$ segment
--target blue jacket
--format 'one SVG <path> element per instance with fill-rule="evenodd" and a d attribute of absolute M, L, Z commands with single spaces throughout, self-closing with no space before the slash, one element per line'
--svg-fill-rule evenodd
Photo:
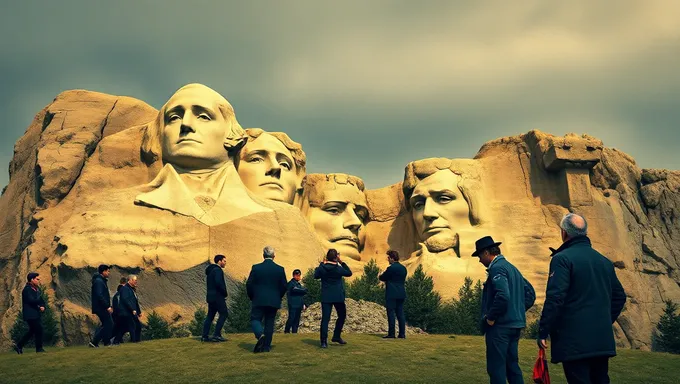
<path fill-rule="evenodd" d="M 247 293 L 254 307 L 266 307 L 281 308 L 281 301 L 287 290 L 287 282 L 284 268 L 275 263 L 272 259 L 267 258 L 261 263 L 253 265 L 249 276 L 246 283 Z"/>
<path fill-rule="evenodd" d="M 111 305 L 110 293 L 108 289 L 107 280 L 100 273 L 94 274 L 92 279 L 91 298 L 91 305 L 92 313 L 95 314 L 105 312 Z"/>
<path fill-rule="evenodd" d="M 119 294 L 119 311 L 118 316 L 123 317 L 133 317 L 134 319 L 133 311 L 137 311 L 136 316 L 141 315 L 141 310 L 135 288 L 133 288 L 128 284 L 124 284 L 120 289 Z"/>
<path fill-rule="evenodd" d="M 298 281 L 293 278 L 288 282 L 287 289 L 287 302 L 288 308 L 303 308 L 303 297 L 307 294 L 308 290 L 301 285 Z"/>
<path fill-rule="evenodd" d="M 386 290 L 385 289 L 386 299 L 386 303 L 388 307 L 396 300 L 407 298 L 404 284 L 407 276 L 407 271 L 405 267 L 398 262 L 394 262 L 379 276 L 379 280 L 385 282 Z"/>
<path fill-rule="evenodd" d="M 343 281 L 343 277 L 348 277 L 352 276 L 352 273 L 348 266 L 342 261 L 340 264 L 322 263 L 316 268 L 314 276 L 315 279 L 321 279 L 321 303 L 328 303 L 345 302 L 345 290 Z"/>
<path fill-rule="evenodd" d="M 626 294 L 616 275 L 613 263 L 592 248 L 590 239 L 584 235 L 569 240 L 553 252 L 546 291 L 546 297 L 539 325 L 539 339 L 545 339 L 551 335 L 551 361 L 555 363 L 595 357 L 610 357 L 616 355 L 616 348 L 612 325 L 621 312 L 626 301 Z"/>
<path fill-rule="evenodd" d="M 482 330 L 484 334 L 489 326 L 486 319 L 495 321 L 494 327 L 518 328 L 524 328 L 526 324 L 525 312 L 534 305 L 535 297 L 535 292 L 533 287 L 522 275 L 519 270 L 515 267 L 502 255 L 497 255 L 487 269 L 488 277 L 484 285 L 482 300 Z"/>
<path fill-rule="evenodd" d="M 228 295 L 224 274 L 222 268 L 216 264 L 209 264 L 205 270 L 206 276 L 206 303 L 215 303 L 219 301 L 224 301 Z"/>
<path fill-rule="evenodd" d="M 34 289 L 28 282 L 23 289 L 22 294 L 22 315 L 24 320 L 36 320 L 41 318 L 41 312 L 39 308 L 46 306 L 44 301 L 41 296 L 39 289 Z"/>

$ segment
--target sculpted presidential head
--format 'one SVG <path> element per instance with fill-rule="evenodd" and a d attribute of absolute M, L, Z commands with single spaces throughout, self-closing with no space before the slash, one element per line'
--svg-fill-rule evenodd
<path fill-rule="evenodd" d="M 299 204 L 301 211 L 326 249 L 336 249 L 340 255 L 357 260 L 361 259 L 360 254 L 364 244 L 364 235 L 363 230 L 369 215 L 367 201 L 364 192 L 364 183 L 360 178 L 344 174 L 310 174 L 305 177 L 303 194 Z"/>
<path fill-rule="evenodd" d="M 146 160 L 156 161 L 159 157 L 166 164 L 170 164 L 183 170 L 217 169 L 232 161 L 233 157 L 246 140 L 246 134 L 236 119 L 233 107 L 225 98 L 211 88 L 201 84 L 189 84 L 176 91 L 160 110 L 155 120 L 147 126 L 142 145 L 142 152 Z"/>
<path fill-rule="evenodd" d="M 406 168 L 403 185 L 403 191 L 407 208 L 410 211 L 419 240 L 424 243 L 429 252 L 441 252 L 452 248 L 457 251 L 460 239 L 459 233 L 480 223 L 479 204 L 476 192 L 480 192 L 478 182 L 470 174 L 469 160 L 455 160 L 443 158 L 432 158 L 409 163 Z"/>
<path fill-rule="evenodd" d="M 302 193 L 302 182 L 305 175 L 306 156 L 300 144 L 294 141 L 286 134 L 282 132 L 266 132 L 259 128 L 248 128 L 246 132 L 248 139 L 236 158 L 235 164 L 240 178 L 248 189 L 260 198 L 293 204 L 295 197 Z"/>

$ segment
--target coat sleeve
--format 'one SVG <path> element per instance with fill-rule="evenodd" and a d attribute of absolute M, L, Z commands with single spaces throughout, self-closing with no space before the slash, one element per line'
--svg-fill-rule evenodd
<path fill-rule="evenodd" d="M 305 288 L 294 284 L 293 285 L 290 289 L 289 294 L 293 296 L 303 296 L 308 293 L 306 292 L 309 291 Z"/>
<path fill-rule="evenodd" d="M 111 304 L 107 302 L 104 290 L 106 290 L 107 289 L 105 284 L 101 280 L 97 280 L 94 284 L 93 294 L 95 297 L 95 301 L 99 304 L 101 308 L 109 308 Z"/>
<path fill-rule="evenodd" d="M 342 262 L 341 263 L 341 276 L 348 277 L 352 276 L 352 272 L 350 268 L 348 267 L 346 263 Z"/>
<path fill-rule="evenodd" d="M 560 316 L 560 312 L 565 300 L 570 284 L 570 267 L 567 258 L 557 255 L 551 259 L 549 276 L 547 284 L 545 301 L 541 317 L 539 321 L 539 339 L 547 339 L 552 330 L 556 320 Z"/>
<path fill-rule="evenodd" d="M 626 294 L 615 272 L 614 268 L 612 268 L 612 290 L 611 313 L 611 320 L 613 324 L 616 321 L 624 307 L 626 300 Z"/>
<path fill-rule="evenodd" d="M 38 293 L 37 297 L 33 293 L 33 292 L 32 288 L 26 287 L 22 292 L 22 299 L 26 305 L 27 304 L 33 306 L 38 310 L 40 306 L 44 306 L 44 303 L 40 294 Z"/>
<path fill-rule="evenodd" d="M 325 271 L 320 264 L 315 270 L 314 275 L 314 279 L 320 279 L 325 275 Z"/>
<path fill-rule="evenodd" d="M 223 273 L 221 268 L 214 268 L 211 272 L 211 277 L 213 280 L 215 287 L 219 290 L 222 295 L 222 296 L 227 297 L 227 293 L 226 284 L 224 277 L 224 273 Z"/>
<path fill-rule="evenodd" d="M 391 270 L 391 266 L 388 266 L 384 272 L 379 276 L 379 280 L 384 282 L 388 281 L 390 276 Z"/>
<path fill-rule="evenodd" d="M 279 287 L 280 293 L 280 297 L 282 297 L 286 294 L 287 290 L 287 283 L 285 269 L 281 267 L 280 278 Z"/>
<path fill-rule="evenodd" d="M 253 269 L 251 269 L 249 276 L 246 282 L 246 288 L 247 294 L 249 298 L 252 302 L 254 294 L 254 276 Z"/>
<path fill-rule="evenodd" d="M 486 315 L 487 320 L 495 321 L 499 316 L 503 315 L 507 311 L 509 299 L 509 289 L 507 273 L 504 269 L 499 269 L 492 279 L 492 289 L 494 290 L 492 303 Z"/>
<path fill-rule="evenodd" d="M 134 298 L 134 294 L 132 294 L 131 289 L 127 288 L 121 290 L 120 300 L 120 304 L 125 308 L 131 313 L 137 310 L 137 305 L 133 304 Z"/>
<path fill-rule="evenodd" d="M 526 279 L 522 279 L 524 280 L 524 295 L 525 311 L 529 310 L 534 304 L 535 302 L 536 296 L 534 288 L 530 282 Z"/>

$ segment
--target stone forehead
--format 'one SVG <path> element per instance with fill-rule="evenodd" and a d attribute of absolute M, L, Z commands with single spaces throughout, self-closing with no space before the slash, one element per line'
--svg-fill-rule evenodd
<path fill-rule="evenodd" d="M 226 99 L 226 98 L 216 91 L 205 85 L 197 83 L 192 83 L 179 88 L 168 100 L 161 109 L 162 112 L 165 112 L 171 103 L 176 99 L 185 94 L 190 93 L 195 97 L 204 102 L 214 103 L 218 105 L 224 105 L 231 108 L 231 104 Z"/>
<path fill-rule="evenodd" d="M 304 185 L 305 193 L 311 206 L 317 206 L 322 205 L 326 198 L 326 192 L 338 190 L 342 186 L 349 186 L 353 187 L 344 190 L 342 195 L 346 202 L 351 202 L 358 205 L 367 206 L 364 190 L 364 184 L 362 180 L 355 176 L 344 174 L 310 174 L 305 177 Z"/>

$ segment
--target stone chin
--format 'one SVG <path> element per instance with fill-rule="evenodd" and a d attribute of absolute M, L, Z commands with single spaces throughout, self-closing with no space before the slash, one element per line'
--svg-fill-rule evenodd
<path fill-rule="evenodd" d="M 263 199 L 276 201 L 290 204 L 291 198 L 292 193 L 275 184 L 266 184 L 258 186 L 250 190 L 257 196 Z"/>
<path fill-rule="evenodd" d="M 424 243 L 427 248 L 429 252 L 433 252 L 436 253 L 445 251 L 453 248 L 460 258 L 458 250 L 459 246 L 459 237 L 458 233 L 448 233 L 444 234 L 436 234 L 431 236 L 424 240 Z"/>

